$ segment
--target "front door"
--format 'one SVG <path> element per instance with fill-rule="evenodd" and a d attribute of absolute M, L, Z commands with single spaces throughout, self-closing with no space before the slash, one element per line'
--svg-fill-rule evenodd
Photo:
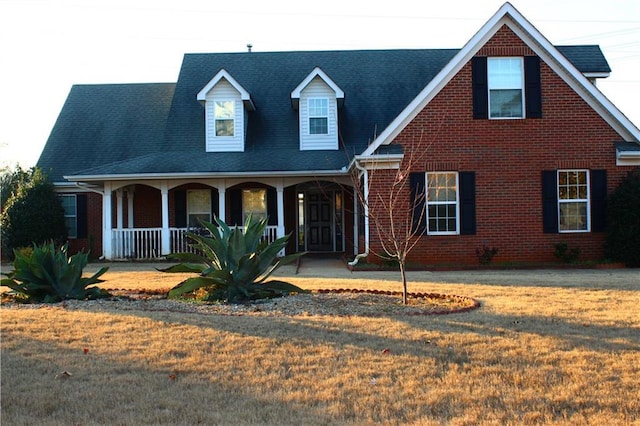
<path fill-rule="evenodd" d="M 307 193 L 307 221 L 308 231 L 307 250 L 312 251 L 334 251 L 333 238 L 333 205 L 331 196 L 333 192 L 327 194 L 321 193 Z"/>

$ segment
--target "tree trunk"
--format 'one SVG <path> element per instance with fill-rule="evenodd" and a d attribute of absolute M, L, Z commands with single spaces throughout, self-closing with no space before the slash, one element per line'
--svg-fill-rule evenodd
<path fill-rule="evenodd" d="M 405 305 L 409 304 L 408 303 L 407 282 L 405 266 L 404 262 L 400 261 L 399 264 L 403 289 L 403 293 L 402 297 L 403 303 Z"/>

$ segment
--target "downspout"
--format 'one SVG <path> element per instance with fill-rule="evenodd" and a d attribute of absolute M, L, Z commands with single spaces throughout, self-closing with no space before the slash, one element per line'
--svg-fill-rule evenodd
<path fill-rule="evenodd" d="M 364 200 L 363 204 L 364 214 L 364 227 L 365 247 L 365 251 L 356 255 L 353 261 L 347 263 L 350 266 L 355 266 L 359 261 L 359 260 L 368 256 L 370 247 L 369 244 L 369 225 L 368 190 L 368 170 L 360 165 L 358 161 L 354 159 L 354 165 L 358 170 L 362 172 L 363 180 L 363 194 Z"/>

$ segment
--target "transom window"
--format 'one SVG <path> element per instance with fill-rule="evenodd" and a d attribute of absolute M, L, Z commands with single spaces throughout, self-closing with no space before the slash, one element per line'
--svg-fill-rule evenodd
<path fill-rule="evenodd" d="M 214 106 L 215 128 L 215 135 L 218 137 L 233 137 L 235 134 L 235 102 L 230 100 L 226 101 L 215 101 Z"/>
<path fill-rule="evenodd" d="M 524 83 L 523 58 L 500 57 L 502 58 L 487 58 L 489 100 L 490 118 L 524 118 Z"/>
<path fill-rule="evenodd" d="M 558 170 L 558 198 L 559 220 L 559 228 L 560 232 L 589 231 L 589 219 L 588 215 L 589 207 L 589 176 L 587 170 Z"/>
<path fill-rule="evenodd" d="M 267 210 L 266 189 L 246 189 L 242 191 L 243 221 L 245 222 L 250 213 L 254 219 L 259 220 L 263 219 L 267 217 Z"/>
<path fill-rule="evenodd" d="M 69 239 L 70 238 L 77 238 L 77 200 L 76 195 L 60 195 L 61 202 L 65 212 L 65 222 Z"/>
<path fill-rule="evenodd" d="M 309 122 L 309 133 L 315 135 L 328 134 L 328 98 L 311 98 L 308 100 Z"/>
<path fill-rule="evenodd" d="M 458 174 L 455 172 L 439 172 L 435 173 L 427 173 L 426 186 L 426 197 L 428 234 L 457 234 L 459 229 L 458 224 L 459 211 L 458 202 Z"/>
<path fill-rule="evenodd" d="M 187 201 L 188 223 L 188 227 L 201 227 L 199 220 L 211 222 L 211 190 L 206 189 L 187 190 Z"/>

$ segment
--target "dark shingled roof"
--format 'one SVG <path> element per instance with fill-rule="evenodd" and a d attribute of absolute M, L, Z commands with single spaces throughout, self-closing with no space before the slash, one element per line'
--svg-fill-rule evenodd
<path fill-rule="evenodd" d="M 348 165 L 352 156 L 361 153 L 376 135 L 386 128 L 395 118 L 457 53 L 458 49 L 423 49 L 419 50 L 388 50 L 191 54 L 185 55 L 177 84 L 103 85 L 73 87 L 38 163 L 44 169 L 55 168 L 51 176 L 58 182 L 65 175 L 97 175 L 153 173 L 204 173 L 322 171 L 338 170 Z M 204 109 L 195 96 L 222 68 L 250 93 L 257 110 L 245 113 L 248 119 L 244 153 L 205 153 Z M 341 135 L 341 150 L 299 151 L 298 111 L 292 108 L 290 94 L 315 67 L 320 67 L 345 93 L 345 100 L 338 117 Z M 609 68 L 598 46 L 563 46 L 558 49 L 583 72 L 608 72 Z"/>
<path fill-rule="evenodd" d="M 71 90 L 40 157 L 37 166 L 46 171 L 51 179 L 56 182 L 63 181 L 63 176 L 74 174 L 81 170 L 121 161 L 153 153 L 162 145 L 167 118 L 176 83 L 149 84 L 74 85 Z"/>
<path fill-rule="evenodd" d="M 610 73 L 611 70 L 607 61 L 598 45 L 573 45 L 571 46 L 556 46 L 559 52 L 563 55 L 582 73 Z"/>

